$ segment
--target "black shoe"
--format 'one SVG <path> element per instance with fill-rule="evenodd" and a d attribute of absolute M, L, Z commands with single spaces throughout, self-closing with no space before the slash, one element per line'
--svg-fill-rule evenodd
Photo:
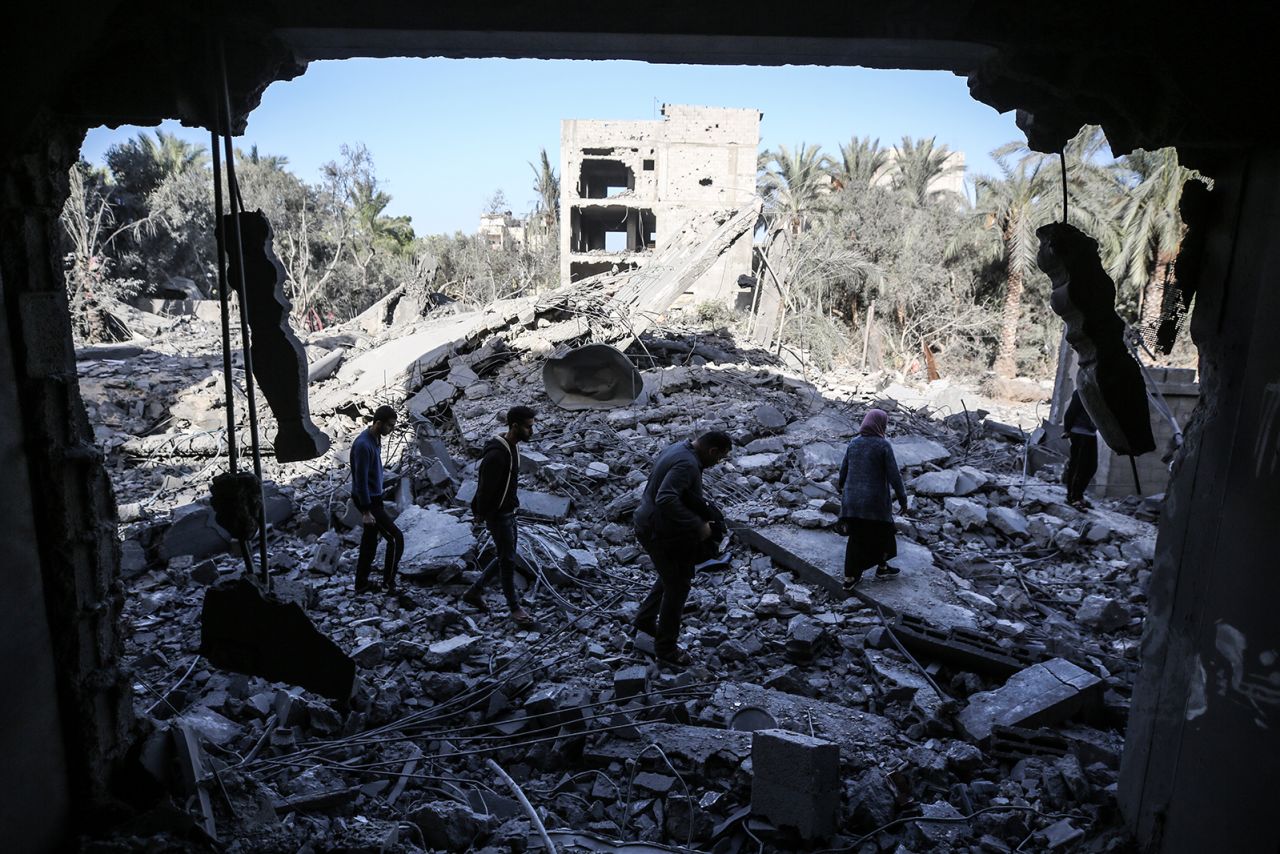
<path fill-rule="evenodd" d="M 396 582 L 392 581 L 384 584 L 383 590 L 389 595 L 393 595 L 399 592 L 399 589 Z"/>
<path fill-rule="evenodd" d="M 354 584 L 354 592 L 357 594 L 362 594 L 368 592 L 377 592 L 381 589 L 380 585 L 375 582 L 366 582 L 362 584 L 358 583 Z"/>
<path fill-rule="evenodd" d="M 893 577 L 899 575 L 901 571 L 900 568 L 885 564 L 883 564 L 878 567 L 876 574 L 877 578 L 882 578 Z"/>
<path fill-rule="evenodd" d="M 661 662 L 670 666 L 681 668 L 687 667 L 694 662 L 690 654 L 678 647 L 673 650 L 658 652 L 656 658 Z"/>
<path fill-rule="evenodd" d="M 854 576 L 845 575 L 843 583 L 843 588 L 846 593 L 852 593 L 855 587 L 861 580 L 862 575 Z"/>
<path fill-rule="evenodd" d="M 471 606 L 482 613 L 488 613 L 490 610 L 481 593 L 477 591 L 468 590 L 461 598 L 463 602 Z"/>

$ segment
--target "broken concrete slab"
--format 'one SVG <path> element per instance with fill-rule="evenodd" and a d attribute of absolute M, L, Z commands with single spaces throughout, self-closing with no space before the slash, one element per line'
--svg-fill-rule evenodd
<path fill-rule="evenodd" d="M 950 663 L 969 670 L 1007 677 L 1037 662 L 1026 650 L 1011 646 L 1001 646 L 986 633 L 960 627 L 942 628 L 914 616 L 903 614 L 896 619 L 891 627 L 894 637 L 907 648 L 928 658 Z"/>
<path fill-rule="evenodd" d="M 963 498 L 949 497 L 944 499 L 945 514 L 962 530 L 969 530 L 981 528 L 987 523 L 987 509 L 973 501 Z"/>
<path fill-rule="evenodd" d="M 1029 536 L 1029 530 L 1028 520 L 1021 512 L 1014 508 L 1001 506 L 988 507 L 987 515 L 989 523 L 998 530 L 1010 536 Z"/>
<path fill-rule="evenodd" d="M 1097 631 L 1111 632 L 1129 623 L 1129 614 L 1122 604 L 1114 599 L 1092 593 L 1085 598 L 1076 613 L 1076 621 Z"/>
<path fill-rule="evenodd" d="M 400 573 L 409 576 L 449 566 L 463 559 L 475 547 L 475 539 L 470 526 L 453 515 L 433 507 L 425 508 L 413 505 L 404 510 L 397 519 L 397 524 L 404 533 L 405 544 L 400 566 Z"/>
<path fill-rule="evenodd" d="M 989 737 L 995 725 L 1032 727 L 1069 718 L 1079 712 L 1089 710 L 1100 701 L 1103 685 L 1102 680 L 1065 659 L 1056 658 L 1027 668 L 1014 675 L 1000 689 L 971 695 L 968 706 L 956 717 L 961 728 L 972 740 L 981 741 Z"/>
<path fill-rule="evenodd" d="M 412 396 L 405 404 L 405 408 L 411 419 L 417 421 L 426 420 L 427 413 L 452 400 L 457 393 L 457 388 L 445 380 L 436 379 Z"/>
<path fill-rule="evenodd" d="M 957 586 L 950 577 L 935 566 L 930 550 L 900 535 L 897 540 L 898 556 L 890 562 L 901 569 L 900 574 L 889 579 L 863 582 L 856 590 L 855 595 L 895 613 L 911 614 L 941 627 L 977 628 L 976 615 L 956 596 Z M 759 528 L 740 526 L 734 528 L 734 534 L 750 546 L 770 556 L 775 562 L 796 574 L 799 579 L 825 590 L 833 596 L 846 598 L 843 585 L 843 557 L 846 539 L 830 530 L 803 529 L 788 525 L 773 525 Z"/>
<path fill-rule="evenodd" d="M 721 711 L 727 725 L 736 713 L 747 708 L 762 710 L 775 720 L 778 728 L 822 738 L 840 745 L 842 756 L 851 761 L 870 756 L 879 745 L 895 736 L 896 728 L 886 718 L 835 703 L 817 700 L 749 683 L 727 683 L 717 689 L 711 700 L 712 706 Z"/>
<path fill-rule="evenodd" d="M 950 452 L 939 443 L 921 436 L 899 436 L 890 438 L 896 460 L 900 468 L 917 467 L 929 463 L 942 461 L 950 458 Z"/>
<path fill-rule="evenodd" d="M 680 774 L 692 773 L 702 776 L 730 777 L 750 755 L 752 733 L 677 724 L 658 723 L 642 725 L 642 740 L 630 741 L 609 737 L 594 746 L 588 745 L 583 751 L 583 760 L 595 767 L 606 767 L 613 762 L 638 761 L 645 770 L 659 771 L 666 767 L 661 757 L 646 747 L 651 743 L 659 743 Z"/>
<path fill-rule="evenodd" d="M 801 450 L 803 467 L 807 469 L 816 468 L 839 468 L 843 461 L 845 451 L 845 447 L 826 442 L 806 443 Z"/>
<path fill-rule="evenodd" d="M 573 502 L 570 497 L 522 489 L 519 493 L 520 506 L 517 513 L 551 521 L 565 521 L 572 509 Z M 477 487 L 476 481 L 468 480 L 459 489 L 454 498 L 457 503 L 469 506 Z"/>
<path fill-rule="evenodd" d="M 929 716 L 936 716 L 943 701 L 931 684 L 909 663 L 890 653 L 867 649 L 864 655 L 873 678 L 886 700 L 907 702 L 915 705 Z"/>
<path fill-rule="evenodd" d="M 162 536 L 158 552 L 159 559 L 166 561 L 178 555 L 190 555 L 197 560 L 225 553 L 233 542 L 228 532 L 216 523 L 214 509 L 207 504 L 194 503 L 173 509 L 171 516 L 172 520 Z"/>
<path fill-rule="evenodd" d="M 344 703 L 350 696 L 355 676 L 355 663 L 329 638 L 318 631 L 302 609 L 296 603 L 284 603 L 265 596 L 251 579 L 241 578 L 217 582 L 205 595 L 201 617 L 200 653 L 213 665 L 231 671 L 298 685 Z"/>

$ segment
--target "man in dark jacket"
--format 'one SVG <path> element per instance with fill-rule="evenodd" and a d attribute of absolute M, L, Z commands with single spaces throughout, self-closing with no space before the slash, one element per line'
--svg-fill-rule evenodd
<path fill-rule="evenodd" d="M 668 447 L 656 458 L 642 498 L 634 516 L 637 539 L 653 561 L 658 577 L 638 612 L 634 624 L 637 630 L 653 636 L 655 653 L 661 661 L 678 666 L 687 666 L 692 659 L 677 643 L 683 610 L 703 543 L 712 537 L 712 522 L 722 523 L 723 517 L 702 496 L 702 471 L 717 464 L 730 453 L 732 439 L 723 432 L 713 431 Z"/>
<path fill-rule="evenodd" d="M 383 577 L 383 584 L 388 592 L 395 592 L 398 563 L 404 549 L 403 534 L 385 510 L 383 504 L 383 471 L 381 451 L 381 438 L 393 432 L 397 421 L 396 413 L 390 406 L 384 405 L 377 408 L 371 425 L 357 437 L 352 446 L 350 456 L 352 475 L 352 500 L 357 510 L 361 511 L 363 528 L 355 579 L 355 593 L 362 593 L 378 587 L 368 580 L 379 537 L 385 538 L 386 544 Z"/>
<path fill-rule="evenodd" d="M 496 573 L 500 576 L 503 592 L 515 623 L 524 626 L 532 625 L 534 620 L 521 606 L 514 589 L 514 573 L 518 568 L 527 579 L 532 575 L 517 554 L 517 532 L 515 512 L 518 506 L 519 443 L 532 438 L 536 413 L 527 406 L 516 406 L 509 410 L 506 417 L 507 430 L 504 434 L 490 439 L 485 445 L 479 469 L 477 488 L 471 506 L 477 520 L 484 523 L 492 538 L 497 558 L 463 596 L 464 601 L 483 611 L 488 610 L 483 598 L 483 589 Z"/>
<path fill-rule="evenodd" d="M 1098 462 L 1098 451 L 1096 429 L 1077 391 L 1073 394 L 1063 417 L 1063 437 L 1070 441 L 1070 455 L 1064 474 L 1068 503 L 1079 508 L 1087 507 L 1084 494 L 1097 470 Z"/>

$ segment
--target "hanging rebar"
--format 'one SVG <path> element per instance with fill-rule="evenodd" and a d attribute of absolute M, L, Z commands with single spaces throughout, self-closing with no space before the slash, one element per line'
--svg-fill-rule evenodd
<path fill-rule="evenodd" d="M 219 61 L 222 91 L 222 126 L 227 178 L 229 218 L 231 223 L 232 241 L 229 258 L 235 258 L 236 290 L 239 298 L 241 339 L 254 471 L 261 494 L 262 488 L 262 476 L 260 446 L 250 332 L 248 326 L 248 306 L 245 276 L 243 244 L 240 226 L 240 213 L 238 182 L 236 178 L 232 137 L 232 115 L 224 44 L 219 40 Z M 265 514 L 265 495 L 258 507 L 259 543 L 259 570 L 263 585 L 270 590 L 270 578 L 268 570 L 267 530 Z"/>

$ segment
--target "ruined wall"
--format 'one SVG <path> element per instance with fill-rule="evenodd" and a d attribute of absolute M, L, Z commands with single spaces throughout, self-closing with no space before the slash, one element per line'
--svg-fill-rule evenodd
<path fill-rule="evenodd" d="M 1280 348 L 1275 347 L 1275 318 L 1280 316 L 1280 250 L 1273 238 L 1280 226 L 1280 150 L 1270 149 L 1239 156 L 1212 170 L 1215 186 L 1191 332 L 1201 355 L 1201 402 L 1175 466 L 1162 517 L 1142 648 L 1142 668 L 1133 693 L 1120 788 L 1121 803 L 1130 824 L 1152 851 L 1275 851 L 1280 844 L 1280 827 L 1273 818 L 1280 783 L 1280 631 L 1275 612 L 1280 598 L 1280 565 L 1275 552 L 1276 523 L 1280 518 Z"/>
<path fill-rule="evenodd" d="M 66 810 L 67 798 L 78 815 L 108 803 L 111 770 L 122 754 L 132 717 L 129 679 L 120 671 L 122 591 L 117 577 L 119 558 L 114 500 L 79 392 L 59 248 L 57 219 L 67 192 L 67 171 L 77 156 L 82 134 L 49 126 L 37 146 L 5 161 L 0 175 L 0 279 L 3 283 L 4 334 L 0 364 L 12 366 L 13 382 L 3 378 L 6 396 L 0 428 L 0 448 L 7 452 L 4 514 L 6 571 L 5 607 L 28 606 L 5 624 L 6 667 L 21 666 L 25 678 L 7 683 L 7 691 L 21 685 L 31 705 L 10 693 L 4 704 L 14 718 L 6 721 L 4 774 L 18 772 L 26 782 L 5 789 L 6 807 L 20 805 L 23 787 L 47 792 L 49 802 L 25 815 L 5 816 L 4 833 L 66 833 L 70 825 L 33 821 Z M 36 764 L 13 764 L 27 750 L 40 754 Z M 50 653 L 57 677 L 51 684 L 44 669 Z M 62 777 L 62 755 L 67 768 L 60 792 L 52 777 Z M 14 649 L 25 646 L 31 658 L 15 656 Z M 25 455 L 26 472 L 16 452 L 19 442 Z M 35 576 L 42 581 L 42 590 L 31 587 Z M 48 728 L 60 730 L 62 744 Z"/>
<path fill-rule="evenodd" d="M 12 345 L 6 314 L 0 312 L 0 468 L 9 480 L 0 494 L 0 541 L 6 545 L 3 575 L 4 596 L 0 596 L 0 625 L 5 626 L 4 655 L 0 660 L 0 684 L 6 685 L 6 697 L 0 709 L 0 793 L 0 830 L 8 845 L 19 851 L 51 850 L 60 842 L 58 828 L 66 825 L 70 803 L 56 692 L 56 670 L 36 543 L 34 510 L 29 492 L 21 487 L 30 482 L 24 445 L 25 432 L 19 410 Z M 0 300 L 8 294 L 0 275 Z"/>
<path fill-rule="evenodd" d="M 565 283 L 599 271 L 602 265 L 641 266 L 697 213 L 741 208 L 754 200 L 760 113 L 756 110 L 663 105 L 663 119 L 651 121 L 566 120 L 561 123 L 561 278 Z M 730 298 L 736 291 L 737 275 L 750 272 L 751 248 L 749 241 L 738 241 L 692 288 L 694 301 Z M 607 246 L 600 235 L 601 228 L 618 234 L 615 245 Z"/>

